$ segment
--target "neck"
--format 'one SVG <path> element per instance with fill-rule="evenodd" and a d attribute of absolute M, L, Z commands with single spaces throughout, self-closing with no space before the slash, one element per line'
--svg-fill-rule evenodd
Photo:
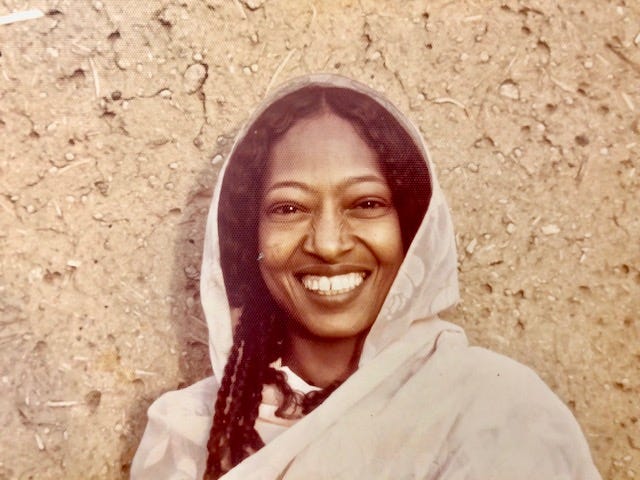
<path fill-rule="evenodd" d="M 309 384 L 319 387 L 324 388 L 337 381 L 344 381 L 354 372 L 357 367 L 364 336 L 341 339 L 332 339 L 316 338 L 306 335 L 302 335 L 292 332 L 289 336 L 283 359 L 283 363 Z"/>

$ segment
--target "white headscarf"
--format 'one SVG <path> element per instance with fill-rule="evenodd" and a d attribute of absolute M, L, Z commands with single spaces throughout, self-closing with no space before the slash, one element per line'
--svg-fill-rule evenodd
<path fill-rule="evenodd" d="M 419 148 L 430 173 L 431 197 L 428 209 L 378 315 L 364 343 L 358 369 L 315 410 L 297 422 L 285 423 L 274 416 L 275 407 L 268 402 L 270 386 L 265 389 L 256 428 L 267 444 L 223 476 L 224 480 L 234 480 L 391 478 L 441 480 L 486 479 L 547 479 L 596 480 L 600 478 L 591 460 L 587 444 L 572 414 L 533 372 L 510 359 L 476 347 L 469 347 L 461 328 L 438 319 L 438 314 L 458 302 L 457 260 L 452 221 L 423 140 L 417 128 L 380 94 L 357 82 L 338 75 L 318 74 L 295 79 L 265 100 L 237 136 L 230 158 L 255 120 L 274 101 L 307 85 L 323 85 L 351 89 L 375 99 L 399 121 Z M 200 479 L 204 472 L 207 455 L 207 444 L 217 390 L 232 344 L 232 316 L 222 275 L 218 229 L 218 205 L 226 164 L 220 172 L 208 218 L 201 275 L 201 297 L 209 329 L 213 376 L 188 388 L 164 394 L 148 409 L 149 422 L 131 469 L 131 479 Z M 305 389 L 304 382 L 289 371 L 292 388 Z M 269 432 L 269 426 L 277 425 L 277 433 Z"/>

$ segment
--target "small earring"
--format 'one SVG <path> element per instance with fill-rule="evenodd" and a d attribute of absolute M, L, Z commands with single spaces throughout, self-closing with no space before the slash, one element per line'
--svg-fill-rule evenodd
<path fill-rule="evenodd" d="M 264 257 L 264 253 L 263 252 L 259 252 L 257 257 L 257 261 L 261 261 Z"/>

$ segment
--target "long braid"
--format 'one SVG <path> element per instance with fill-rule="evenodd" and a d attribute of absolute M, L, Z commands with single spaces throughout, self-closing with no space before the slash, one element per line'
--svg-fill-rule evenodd
<path fill-rule="evenodd" d="M 261 448 L 264 444 L 254 427 L 262 397 L 262 390 L 270 363 L 280 356 L 279 348 L 282 344 L 281 339 L 273 337 L 281 330 L 273 327 L 277 316 L 271 312 L 265 312 L 261 302 L 256 302 L 243 311 L 235 331 L 233 345 L 215 406 L 214 419 L 208 444 L 209 456 L 207 462 L 207 478 L 216 478 L 254 452 Z"/>
<path fill-rule="evenodd" d="M 234 343 L 229 358 L 225 367 L 225 372 L 220 386 L 215 404 L 214 413 L 214 418 L 207 446 L 209 454 L 207 460 L 207 465 L 206 470 L 209 478 L 217 479 L 228 468 L 223 468 L 223 459 L 228 456 L 227 433 L 231 428 L 228 413 L 232 399 L 230 394 L 233 386 L 233 380 L 239 367 L 240 351 L 240 342 L 236 342 L 234 338 Z"/>

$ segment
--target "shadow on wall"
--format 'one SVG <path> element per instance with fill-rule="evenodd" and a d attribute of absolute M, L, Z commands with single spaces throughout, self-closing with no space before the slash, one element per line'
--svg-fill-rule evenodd
<path fill-rule="evenodd" d="M 200 172 L 183 209 L 183 216 L 178 228 L 178 233 L 174 247 L 174 263 L 172 283 L 172 291 L 176 301 L 172 314 L 171 322 L 175 329 L 178 346 L 180 376 L 177 388 L 183 388 L 203 378 L 212 374 L 208 345 L 208 332 L 200 300 L 200 272 L 207 216 L 217 174 L 210 167 Z"/>
<path fill-rule="evenodd" d="M 141 389 L 141 394 L 129 410 L 128 417 L 131 428 L 130 434 L 126 440 L 120 459 L 123 478 L 128 478 L 131 464 L 147 423 L 147 409 L 154 400 L 166 390 L 172 390 L 186 387 L 207 376 L 212 375 L 208 347 L 208 333 L 200 301 L 199 281 L 205 230 L 208 211 L 217 173 L 209 166 L 198 174 L 182 209 L 172 253 L 173 262 L 170 293 L 174 300 L 171 311 L 170 323 L 173 327 L 176 349 L 175 353 L 167 352 L 167 355 L 178 356 L 179 368 L 179 377 L 172 379 L 175 383 L 167 389 L 157 390 Z"/>

